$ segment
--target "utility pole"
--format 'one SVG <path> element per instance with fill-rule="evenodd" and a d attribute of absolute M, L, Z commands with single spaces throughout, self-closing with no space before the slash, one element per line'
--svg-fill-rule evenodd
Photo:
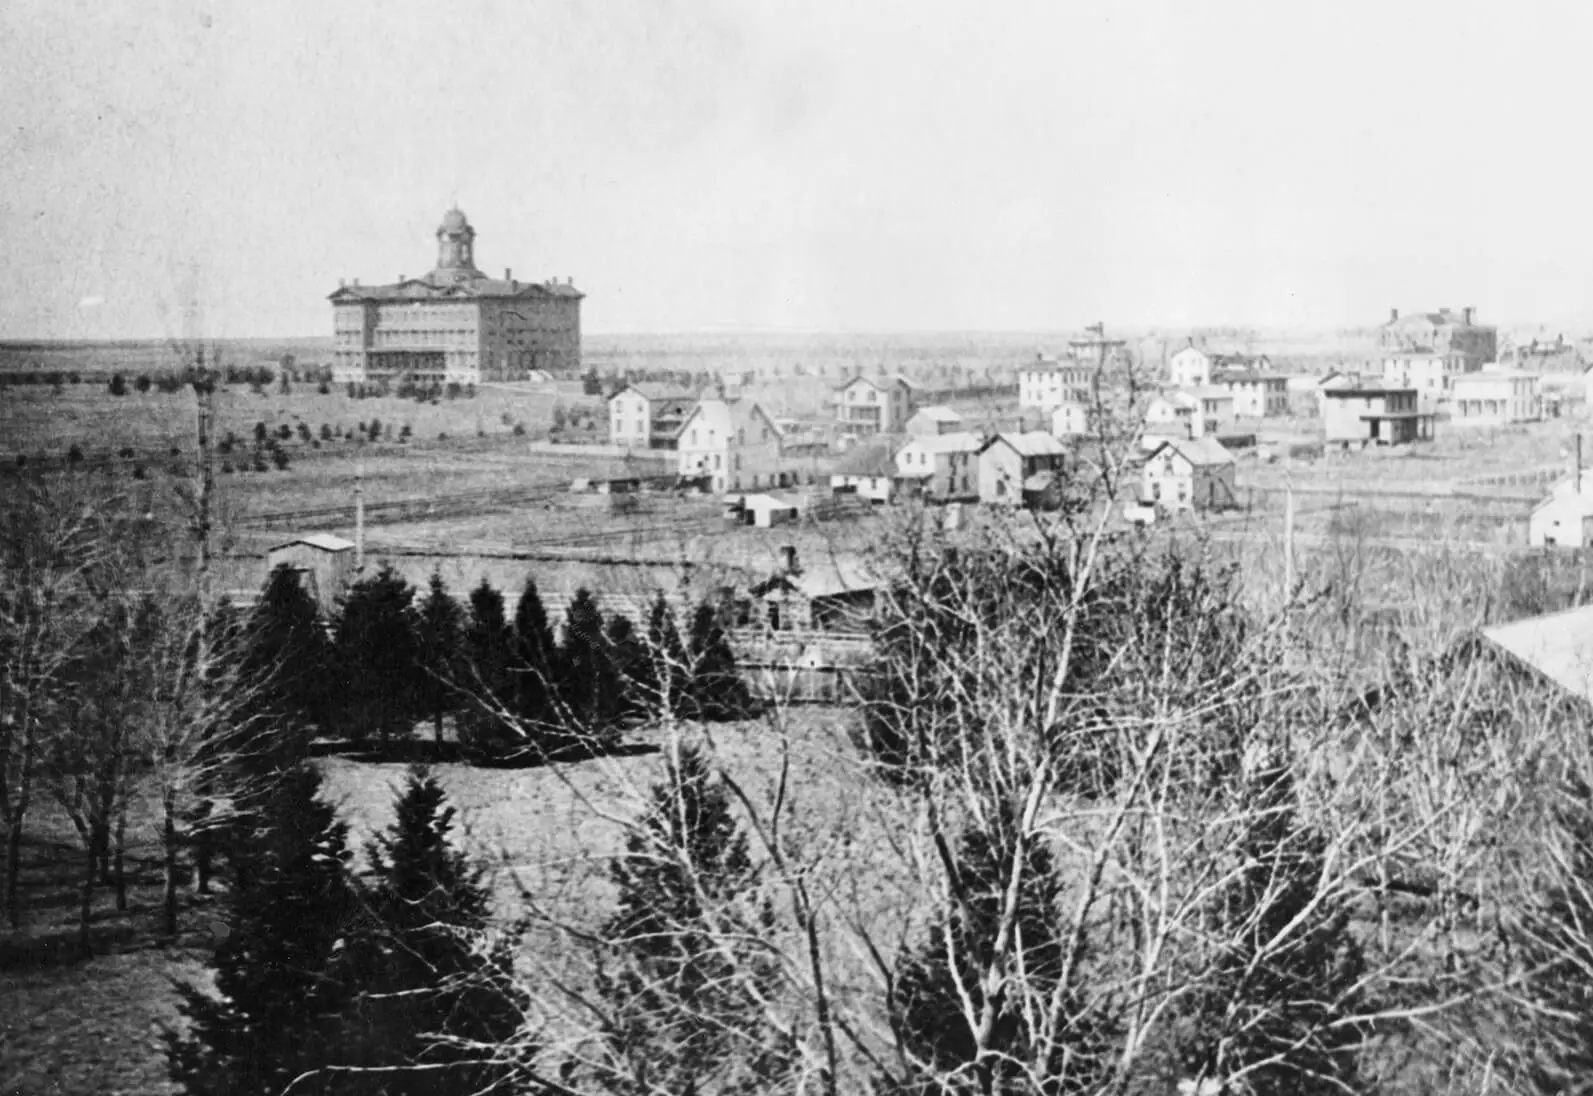
<path fill-rule="evenodd" d="M 354 491 L 355 499 L 355 574 L 362 574 L 364 565 L 364 528 L 363 471 L 361 462 L 356 462 Z"/>

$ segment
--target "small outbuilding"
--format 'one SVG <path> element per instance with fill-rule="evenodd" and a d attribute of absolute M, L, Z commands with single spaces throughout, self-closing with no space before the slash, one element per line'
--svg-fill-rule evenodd
<path fill-rule="evenodd" d="M 288 566 L 296 573 L 303 587 L 317 603 L 323 613 L 330 613 L 353 577 L 356 566 L 355 543 L 329 533 L 315 533 L 302 536 L 270 548 L 267 553 L 267 575 L 273 574 L 279 566 Z"/>
<path fill-rule="evenodd" d="M 1528 517 L 1529 546 L 1534 547 L 1563 547 L 1580 548 L 1593 545 L 1593 472 L 1579 478 L 1579 482 L 1565 480 L 1555 486 L 1547 497 L 1534 506 Z"/>

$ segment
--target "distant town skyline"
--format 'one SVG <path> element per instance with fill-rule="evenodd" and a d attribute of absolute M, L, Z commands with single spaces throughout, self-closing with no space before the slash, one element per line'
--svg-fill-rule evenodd
<path fill-rule="evenodd" d="M 1585 199 L 1571 109 L 1582 100 L 1580 48 L 1593 37 L 1593 11 L 1574 4 L 1389 3 L 1289 6 L 1231 0 L 1064 5 L 660 0 L 481 2 L 440 7 L 409 1 L 239 5 L 193 0 L 71 6 L 16 0 L 0 9 L 0 214 L 0 340 L 329 335 L 327 296 L 343 277 L 377 284 L 430 269 L 438 216 L 457 201 L 478 231 L 477 265 L 528 280 L 574 278 L 588 334 L 764 331 L 815 332 L 1064 331 L 1102 320 L 1110 327 L 1367 327 L 1400 310 L 1474 307 L 1485 324 L 1593 324 L 1593 204 Z"/>

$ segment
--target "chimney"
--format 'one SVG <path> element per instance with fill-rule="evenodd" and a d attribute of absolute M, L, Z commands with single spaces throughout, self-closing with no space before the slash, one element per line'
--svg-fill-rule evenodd
<path fill-rule="evenodd" d="M 780 547 L 783 568 L 786 574 L 796 575 L 801 573 L 796 546 L 787 544 Z"/>
<path fill-rule="evenodd" d="M 339 281 L 339 285 L 340 289 L 346 287 L 346 279 L 340 277 Z"/>
<path fill-rule="evenodd" d="M 1472 326 L 1475 310 L 1475 306 L 1466 306 L 1463 310 L 1463 321 L 1466 326 Z"/>
<path fill-rule="evenodd" d="M 504 281 L 513 281 L 512 272 L 512 268 L 506 267 L 504 273 Z"/>
<path fill-rule="evenodd" d="M 357 277 L 352 280 L 352 285 L 354 288 L 358 288 L 360 284 L 359 280 Z"/>
<path fill-rule="evenodd" d="M 402 273 L 400 273 L 397 279 L 399 283 L 402 283 L 406 280 L 406 276 Z"/>
<path fill-rule="evenodd" d="M 1390 323 L 1396 322 L 1399 318 L 1399 310 L 1396 308 L 1390 308 Z"/>

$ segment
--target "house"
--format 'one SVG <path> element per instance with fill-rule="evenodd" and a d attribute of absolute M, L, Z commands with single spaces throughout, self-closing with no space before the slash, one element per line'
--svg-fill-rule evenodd
<path fill-rule="evenodd" d="M 1593 547 L 1593 470 L 1585 475 L 1578 473 L 1554 484 L 1547 496 L 1533 507 L 1528 518 L 1528 538 L 1530 547 Z"/>
<path fill-rule="evenodd" d="M 1047 412 L 1066 402 L 1089 403 L 1095 372 L 1095 366 L 1073 360 L 1059 361 L 1041 354 L 1035 360 L 1020 367 L 1018 373 L 1020 408 L 1033 408 Z"/>
<path fill-rule="evenodd" d="M 707 478 L 711 492 L 720 493 L 781 486 L 791 479 L 783 464 L 782 437 L 774 419 L 755 401 L 748 399 L 705 399 L 697 402 L 676 433 L 677 475 L 687 479 Z"/>
<path fill-rule="evenodd" d="M 1390 387 L 1411 388 L 1418 392 L 1419 410 L 1435 414 L 1441 406 L 1447 405 L 1453 380 L 1467 371 L 1467 360 L 1460 353 L 1403 352 L 1383 357 L 1381 363 L 1382 383 Z"/>
<path fill-rule="evenodd" d="M 914 410 L 914 390 L 912 384 L 902 377 L 874 378 L 860 375 L 842 383 L 837 389 L 836 404 L 837 424 L 842 433 L 864 435 L 901 433 Z"/>
<path fill-rule="evenodd" d="M 1226 389 L 1234 398 L 1234 412 L 1237 416 L 1249 418 L 1276 417 L 1286 415 L 1289 409 L 1287 377 L 1253 370 L 1224 368 L 1213 372 L 1212 385 Z"/>
<path fill-rule="evenodd" d="M 1537 421 L 1543 418 L 1544 406 L 1541 377 L 1537 374 L 1515 369 L 1491 366 L 1477 372 L 1464 374 L 1452 378 L 1450 389 L 1450 423 L 1454 425 L 1502 426 L 1514 423 Z"/>
<path fill-rule="evenodd" d="M 1234 398 L 1228 390 L 1214 386 L 1205 386 L 1190 390 L 1183 389 L 1170 391 L 1152 399 L 1147 406 L 1144 430 L 1146 447 L 1154 447 L 1154 439 L 1163 437 L 1196 438 L 1216 434 L 1234 422 Z"/>
<path fill-rule="evenodd" d="M 1148 456 L 1142 470 L 1141 503 L 1173 510 L 1194 509 L 1198 510 L 1223 509 L 1237 505 L 1236 480 L 1236 462 L 1232 453 L 1213 437 L 1207 436 L 1193 439 L 1165 438 Z"/>
<path fill-rule="evenodd" d="M 832 493 L 853 494 L 876 503 L 888 503 L 896 497 L 898 467 L 893 455 L 894 447 L 890 441 L 882 440 L 858 445 L 840 459 L 831 470 L 830 481 Z"/>
<path fill-rule="evenodd" d="M 981 502 L 1021 506 L 1025 483 L 1041 472 L 1065 472 L 1066 447 L 1050 434 L 1036 431 L 1016 434 L 998 433 L 985 442 L 978 455 L 978 495 Z"/>
<path fill-rule="evenodd" d="M 1210 385 L 1212 373 L 1212 357 L 1193 344 L 1192 338 L 1190 343 L 1173 354 L 1168 360 L 1169 372 L 1169 382 L 1174 388 L 1191 388 Z"/>
<path fill-rule="evenodd" d="M 1398 309 L 1391 309 L 1389 321 L 1379 329 L 1379 349 L 1385 359 L 1407 356 L 1430 356 L 1455 363 L 1453 372 L 1475 372 L 1486 363 L 1498 360 L 1498 327 L 1475 323 L 1475 308 L 1467 307 L 1457 314 L 1446 307 L 1434 312 L 1423 312 L 1401 315 Z"/>
<path fill-rule="evenodd" d="M 647 384 L 626 384 L 608 397 L 610 444 L 628 448 L 673 449 L 681 427 L 698 400 L 694 393 Z"/>
<path fill-rule="evenodd" d="M 727 514 L 747 525 L 765 528 L 798 521 L 801 508 L 796 500 L 787 496 L 765 493 L 749 493 L 740 496 L 733 501 L 727 500 Z"/>
<path fill-rule="evenodd" d="M 1053 409 L 1050 416 L 1050 433 L 1058 439 L 1083 436 L 1089 433 L 1090 416 L 1088 407 L 1081 403 L 1073 401 L 1067 401 Z"/>
<path fill-rule="evenodd" d="M 1434 415 L 1418 408 L 1418 392 L 1413 388 L 1330 388 L 1323 391 L 1324 442 L 1329 446 L 1336 444 L 1343 448 L 1402 444 L 1432 439 Z"/>
<path fill-rule="evenodd" d="M 978 490 L 978 454 L 983 444 L 981 436 L 968 432 L 912 437 L 895 453 L 896 476 L 902 488 L 927 499 L 938 501 L 976 498 Z"/>
<path fill-rule="evenodd" d="M 784 547 L 785 565 L 778 572 L 748 587 L 748 597 L 738 608 L 738 623 L 742 626 L 760 626 L 771 631 L 816 631 L 853 634 L 865 633 L 872 618 L 881 579 L 866 561 L 847 553 L 827 552 L 807 561 L 799 560 L 795 546 Z"/>
<path fill-rule="evenodd" d="M 950 434 L 963 430 L 963 418 L 951 409 L 942 405 L 934 405 L 917 410 L 905 423 L 905 432 L 910 436 Z"/>
<path fill-rule="evenodd" d="M 299 578 L 302 587 L 316 602 L 323 614 L 330 615 L 354 574 L 358 564 L 355 543 L 329 533 L 317 533 L 302 536 L 275 546 L 267 551 L 267 576 L 281 566 L 287 565 Z"/>

